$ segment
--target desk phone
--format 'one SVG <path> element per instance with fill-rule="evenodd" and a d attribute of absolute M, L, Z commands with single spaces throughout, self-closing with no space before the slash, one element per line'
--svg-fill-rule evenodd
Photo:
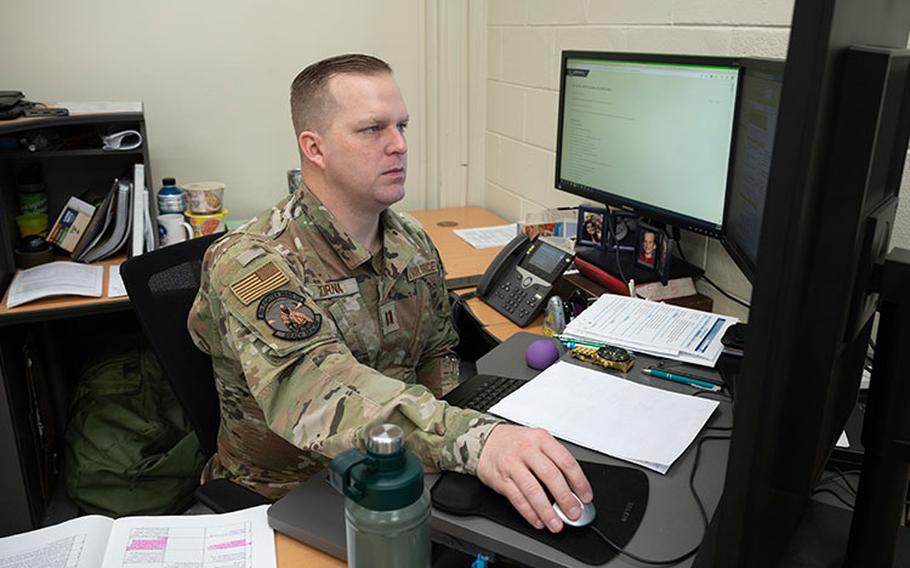
<path fill-rule="evenodd" d="M 538 237 L 531 239 L 522 234 L 517 236 L 500 251 L 481 279 L 477 289 L 477 295 L 488 304 L 520 327 L 525 327 L 542 311 L 556 281 L 574 260 L 574 254 Z"/>

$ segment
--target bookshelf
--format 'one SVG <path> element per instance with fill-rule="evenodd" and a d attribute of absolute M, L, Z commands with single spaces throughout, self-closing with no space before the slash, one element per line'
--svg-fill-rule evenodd
<path fill-rule="evenodd" d="M 113 179 L 126 173 L 137 163 L 145 164 L 145 181 L 148 188 L 153 187 L 149 165 L 148 138 L 143 114 L 139 112 L 119 112 L 100 114 L 78 114 L 66 117 L 47 117 L 25 118 L 0 122 L 0 294 L 5 294 L 16 269 L 13 253 L 20 238 L 16 218 L 20 211 L 18 196 L 19 183 L 27 170 L 37 168 L 43 178 L 48 204 L 48 213 L 51 225 L 70 197 L 91 189 L 103 194 L 109 190 Z M 126 129 L 139 131 L 144 142 L 138 149 L 121 151 L 107 151 L 102 149 L 101 135 Z M 2 321 L 7 314 L 0 312 L 0 326 Z M 34 151 L 29 151 L 28 146 L 34 147 Z"/>
<path fill-rule="evenodd" d="M 107 298 L 109 271 L 105 268 L 102 298 L 67 296 L 46 298 L 10 309 L 6 307 L 8 288 L 16 272 L 14 251 L 20 237 L 16 219 L 20 212 L 18 193 L 23 170 L 39 168 L 47 196 L 49 221 L 51 225 L 70 197 L 91 189 L 103 194 L 110 190 L 114 178 L 131 172 L 135 163 L 145 164 L 145 186 L 153 188 L 149 164 L 148 139 L 143 112 L 78 113 L 67 117 L 22 118 L 11 121 L 0 121 L 0 312 L 0 448 L 4 449 L 5 467 L 0 469 L 0 493 L 8 497 L 0 523 L 0 537 L 38 527 L 60 473 L 64 431 L 69 412 L 69 394 L 79 375 L 86 351 L 85 338 L 99 330 L 114 334 L 138 328 L 127 297 Z M 144 141 L 138 149 L 121 151 L 102 151 L 101 135 L 128 129 L 140 132 Z M 120 254 L 98 263 L 106 267 L 122 263 L 127 257 L 124 249 Z M 67 255 L 56 260 L 70 260 Z"/>

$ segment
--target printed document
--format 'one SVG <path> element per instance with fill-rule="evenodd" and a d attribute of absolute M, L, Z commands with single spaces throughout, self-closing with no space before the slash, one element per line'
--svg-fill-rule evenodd
<path fill-rule="evenodd" d="M 108 266 L 108 297 L 111 298 L 123 297 L 128 296 L 128 294 L 120 274 L 120 265 Z"/>
<path fill-rule="evenodd" d="M 544 428 L 556 437 L 599 452 L 640 465 L 664 474 L 694 440 L 719 404 L 715 401 L 667 391 L 641 384 L 597 370 L 559 361 L 492 407 L 489 412 L 525 426 Z"/>
<path fill-rule="evenodd" d="M 115 520 L 99 515 L 84 516 L 53 526 L 0 539 L 0 567 L 61 568 L 157 568 L 172 566 L 192 566 L 202 568 L 274 568 L 276 564 L 274 533 L 267 523 L 268 504 L 232 513 L 190 516 L 159 516 L 125 517 Z"/>
<path fill-rule="evenodd" d="M 89 266 L 77 263 L 65 261 L 57 261 L 22 270 L 17 273 L 9 289 L 6 307 L 11 308 L 42 298 L 60 295 L 75 295 L 93 297 L 102 297 L 104 266 Z"/>
<path fill-rule="evenodd" d="M 713 367 L 723 350 L 721 339 L 728 328 L 738 322 L 737 318 L 624 296 L 605 294 L 568 324 L 563 335 L 581 340 L 602 342 L 645 353 L 695 364 Z"/>
<path fill-rule="evenodd" d="M 512 224 L 488 227 L 461 229 L 454 229 L 454 233 L 477 249 L 490 248 L 503 246 L 509 243 L 517 234 L 517 224 Z"/>

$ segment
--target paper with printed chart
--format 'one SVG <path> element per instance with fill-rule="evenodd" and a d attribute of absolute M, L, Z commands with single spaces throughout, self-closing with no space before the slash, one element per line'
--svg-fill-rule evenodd
<path fill-rule="evenodd" d="M 0 568 L 160 568 L 191 566 L 195 568 L 276 568 L 274 533 L 267 523 L 268 504 L 232 513 L 188 516 L 161 516 L 123 517 L 116 520 L 96 515 L 85 516 L 53 526 L 0 539 Z"/>
<path fill-rule="evenodd" d="M 723 350 L 722 338 L 727 329 L 738 322 L 737 318 L 636 298 L 605 294 L 567 325 L 562 335 L 569 338 L 611 344 L 628 350 L 710 367 L 715 365 Z"/>

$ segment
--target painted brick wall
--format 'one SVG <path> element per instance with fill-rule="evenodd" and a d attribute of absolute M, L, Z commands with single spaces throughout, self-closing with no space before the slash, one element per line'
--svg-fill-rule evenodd
<path fill-rule="evenodd" d="M 485 206 L 511 220 L 521 219 L 526 213 L 544 208 L 579 204 L 578 198 L 553 189 L 558 95 L 559 53 L 566 49 L 577 49 L 679 53 L 727 56 L 786 57 L 793 0 L 489 0 L 488 11 L 485 154 Z M 748 300 L 752 288 L 717 241 L 686 234 L 682 244 L 690 261 L 705 267 L 710 278 L 731 293 Z M 910 248 L 910 186 L 906 173 L 902 203 L 893 244 Z M 745 318 L 748 312 L 701 282 L 699 289 L 715 298 L 715 310 Z"/>

